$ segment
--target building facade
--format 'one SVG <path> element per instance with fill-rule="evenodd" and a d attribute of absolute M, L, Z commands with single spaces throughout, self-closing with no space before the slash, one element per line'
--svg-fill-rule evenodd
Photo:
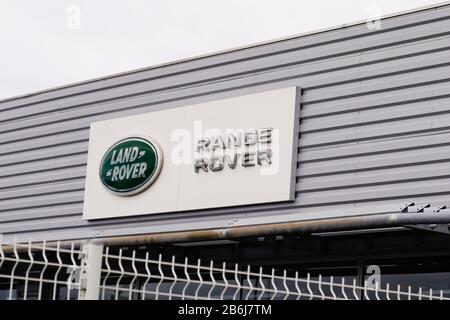
<path fill-rule="evenodd" d="M 321 229 L 309 232 L 298 230 L 275 233 L 253 231 L 219 239 L 198 236 L 198 232 L 291 223 L 310 222 L 316 225 L 344 218 L 366 218 L 389 214 L 432 213 L 445 214 L 450 198 L 450 4 L 382 18 L 380 28 L 370 28 L 365 22 L 130 72 L 0 101 L 0 233 L 5 241 L 44 241 L 116 238 L 192 232 L 194 241 L 168 236 L 165 241 L 140 241 L 134 245 L 150 246 L 154 251 L 272 266 L 284 266 L 328 274 L 362 278 L 366 265 L 379 265 L 384 277 L 446 289 L 450 289 L 450 249 L 448 230 L 421 225 L 379 225 Z M 87 166 L 91 124 L 95 122 L 170 110 L 181 110 L 190 106 L 294 87 L 299 89 L 298 119 L 293 119 L 296 139 L 288 147 L 295 147 L 293 199 L 191 210 L 179 210 L 93 220 L 83 218 Z M 134 246 L 130 241 L 122 245 Z M 209 187 L 201 184 L 199 190 Z"/>

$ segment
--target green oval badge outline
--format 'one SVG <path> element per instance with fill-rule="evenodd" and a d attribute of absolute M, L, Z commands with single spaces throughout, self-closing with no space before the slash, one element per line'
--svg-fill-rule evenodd
<path fill-rule="evenodd" d="M 132 136 L 120 140 L 115 143 L 107 149 L 102 158 L 99 169 L 99 173 L 102 184 L 106 189 L 114 194 L 121 196 L 130 196 L 135 195 L 144 191 L 157 179 L 161 171 L 163 163 L 163 154 L 161 149 L 159 145 L 152 139 L 148 137 L 145 138 Z M 138 140 L 146 144 L 151 147 L 155 153 L 157 161 L 156 162 L 156 166 L 152 173 L 148 176 L 150 177 L 142 183 L 132 188 L 124 190 L 119 190 L 113 187 L 108 186 L 108 185 L 104 180 L 102 174 L 102 170 L 106 156 L 118 145 L 129 140 Z"/>

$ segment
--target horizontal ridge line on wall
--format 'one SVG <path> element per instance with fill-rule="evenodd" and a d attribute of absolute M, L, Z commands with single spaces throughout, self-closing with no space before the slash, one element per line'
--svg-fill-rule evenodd
<path fill-rule="evenodd" d="M 69 110 L 92 105 L 93 104 L 101 104 L 108 103 L 112 101 L 124 100 L 129 98 L 154 94 L 155 93 L 162 93 L 169 92 L 173 89 L 169 89 L 140 92 L 109 98 L 88 102 L 48 111 L 44 111 L 24 117 L 19 117 L 9 118 L 5 123 L 31 117 L 36 116 Z M 161 104 L 173 101 L 181 100 L 199 96 L 207 95 L 212 93 L 221 92 L 232 91 L 244 86 L 240 85 L 239 86 L 213 91 L 208 91 L 207 93 L 188 95 L 179 98 L 160 101 L 153 103 L 148 103 L 145 105 Z M 325 74 L 331 71 L 336 71 L 383 62 L 383 58 L 382 60 L 371 61 L 366 63 L 357 64 L 353 64 L 349 66 L 329 69 L 316 72 L 308 73 L 306 75 Z M 286 81 L 287 80 L 300 78 L 305 75 L 298 75 L 283 78 L 283 77 L 275 79 L 258 82 L 246 86 L 253 87 L 274 82 Z M 413 56 L 416 56 L 423 53 L 416 53 L 395 57 L 395 60 Z M 200 85 L 194 85 L 194 87 L 198 87 L 210 84 L 212 80 L 206 80 Z M 237 80 L 227 76 L 221 80 L 228 81 L 232 81 Z M 184 85 L 181 86 L 175 90 L 184 89 L 188 89 L 191 87 Z M 257 71 L 253 70 L 248 72 L 249 75 L 258 75 Z M 238 79 L 245 79 L 248 77 L 237 74 Z M 427 50 L 424 53 L 436 52 L 434 50 Z M 439 37 L 443 34 L 436 34 L 432 37 Z M 312 61 L 303 61 L 300 63 L 307 63 Z M 449 31 L 443 35 L 450 35 Z M 283 68 L 283 66 L 277 66 L 277 68 Z M 23 104 L 22 108 L 28 106 Z M 349 54 L 349 53 L 341 55 L 344 56 Z M 358 50 L 354 52 L 360 52 Z M 392 58 L 388 60 L 394 60 Z"/>
<path fill-rule="evenodd" d="M 379 30 L 375 33 L 358 35 L 325 41 L 321 43 L 313 43 L 309 45 L 296 47 L 285 50 L 280 50 L 265 54 L 257 55 L 241 59 L 229 61 L 221 63 L 213 64 L 202 67 L 198 67 L 177 72 L 175 72 L 152 78 L 152 77 L 142 79 L 135 81 L 124 82 L 126 84 L 133 84 L 161 78 L 168 77 L 189 72 L 212 68 L 232 63 L 233 62 L 240 62 L 252 60 L 285 53 L 313 47 L 317 47 L 325 45 L 369 36 L 372 34 L 378 34 L 400 30 L 422 25 L 430 24 L 448 19 L 445 17 L 439 17 L 437 18 L 431 19 L 408 24 L 409 25 L 400 26 Z M 9 110 L 35 104 L 53 101 L 62 98 L 59 96 L 54 98 L 41 100 L 37 102 L 33 102 L 25 105 L 11 107 L 6 109 L 0 109 L 0 113 L 2 111 Z M 104 81 L 113 78 L 122 77 L 136 73 L 144 72 L 148 70 L 139 70 L 126 73 L 125 75 L 114 75 L 96 80 L 88 81 L 88 83 L 92 83 L 96 81 Z M 99 91 L 106 89 L 114 88 L 121 85 L 112 85 L 88 91 L 88 90 L 69 95 L 72 96 L 81 95 L 87 93 Z M 17 98 L 13 98 L 0 101 L 0 105 L 5 102 L 8 102 L 16 100 L 23 99 L 23 97 L 19 97 Z M 83 85 L 84 83 L 79 84 L 75 84 L 60 88 L 54 90 L 63 90 L 67 88 Z M 47 93 L 48 91 L 41 93 L 31 94 L 28 96 L 34 96 Z M 289 40 L 283 40 L 288 42 Z"/>

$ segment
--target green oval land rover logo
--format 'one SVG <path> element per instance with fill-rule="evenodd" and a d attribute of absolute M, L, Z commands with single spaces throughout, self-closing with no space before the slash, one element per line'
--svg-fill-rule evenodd
<path fill-rule="evenodd" d="M 144 190 L 152 184 L 158 176 L 162 166 L 162 154 L 157 144 L 146 139 L 133 137 L 122 140 L 113 145 L 106 153 L 103 158 L 100 167 L 100 177 L 104 186 L 112 192 L 119 195 L 131 195 L 136 194 Z"/>

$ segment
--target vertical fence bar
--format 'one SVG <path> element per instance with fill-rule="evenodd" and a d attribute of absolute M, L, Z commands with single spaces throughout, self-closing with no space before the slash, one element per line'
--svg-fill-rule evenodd
<path fill-rule="evenodd" d="M 106 247 L 104 258 L 106 269 L 106 274 L 102 282 L 103 286 L 101 299 L 104 300 L 105 300 L 105 296 L 107 281 L 111 272 L 111 268 L 109 262 L 109 247 Z"/>
<path fill-rule="evenodd" d="M 173 280 L 169 290 L 169 300 L 172 300 L 173 294 L 173 289 L 176 284 L 178 280 L 178 277 L 175 268 L 175 255 L 172 255 L 171 270 L 173 278 Z"/>
<path fill-rule="evenodd" d="M 352 288 L 353 288 L 352 292 L 355 298 L 355 300 L 359 300 L 360 298 L 359 294 L 357 292 L 357 280 L 355 279 L 353 279 L 353 284 Z"/>
<path fill-rule="evenodd" d="M 222 292 L 219 299 L 224 300 L 224 297 L 229 285 L 227 280 L 226 277 L 226 262 L 223 262 L 222 271 L 222 275 L 224 282 L 224 287 Z"/>
<path fill-rule="evenodd" d="M 239 270 L 239 266 L 237 262 L 235 265 L 234 275 L 235 273 L 235 279 L 237 286 L 237 288 L 235 294 L 233 296 L 233 300 L 239 300 L 237 299 L 241 290 L 241 286 L 242 286 L 239 280 L 239 276 L 238 272 Z"/>
<path fill-rule="evenodd" d="M 302 295 L 302 292 L 299 285 L 298 272 L 297 270 L 295 273 L 295 287 L 297 291 L 297 297 L 296 301 L 297 300 L 301 299 Z"/>
<path fill-rule="evenodd" d="M 42 247 L 42 254 L 44 262 L 45 263 L 43 269 L 42 269 L 40 274 L 38 296 L 38 300 L 41 300 L 42 298 L 43 281 L 45 272 L 48 266 L 48 259 L 46 255 L 46 242 L 44 239 Z"/>
<path fill-rule="evenodd" d="M 307 288 L 310 295 L 309 301 L 310 299 L 311 301 L 314 297 L 313 291 L 311 290 L 310 281 L 310 273 L 307 273 Z"/>
<path fill-rule="evenodd" d="M 59 274 L 60 272 L 63 267 L 62 258 L 61 260 L 60 251 L 60 241 L 58 241 L 57 244 L 56 252 L 56 256 L 58 263 L 58 267 L 56 272 L 55 273 L 54 279 L 53 294 L 52 299 L 55 300 L 57 299 L 57 295 L 58 283 L 57 285 Z"/>
<path fill-rule="evenodd" d="M 330 291 L 332 295 L 333 299 L 333 300 L 337 300 L 337 297 L 334 291 L 334 278 L 332 275 L 330 278 Z"/>
<path fill-rule="evenodd" d="M 216 286 L 216 281 L 214 277 L 213 270 L 214 266 L 213 261 L 212 259 L 210 262 L 210 275 L 212 283 L 211 287 L 208 293 L 208 299 L 211 299 L 211 295 Z"/>
<path fill-rule="evenodd" d="M 390 297 L 390 285 L 388 282 L 386 285 L 386 298 L 387 300 L 391 300 Z"/>
<path fill-rule="evenodd" d="M 203 279 L 201 275 L 201 259 L 198 259 L 197 264 L 197 275 L 199 279 L 199 284 L 196 290 L 195 295 L 195 300 L 198 300 L 198 294 L 203 283 Z"/>
<path fill-rule="evenodd" d="M 132 281 L 130 281 L 129 292 L 128 300 L 132 300 L 133 294 L 133 287 L 136 280 L 138 276 L 138 272 L 136 266 L 135 267 L 136 250 L 133 250 L 132 257 L 132 267 L 134 276 L 133 277 Z"/>
<path fill-rule="evenodd" d="M 119 296 L 120 288 L 120 283 L 124 275 L 124 269 L 122 263 L 122 253 L 123 253 L 122 249 L 119 250 L 118 263 L 120 271 L 120 275 L 118 279 L 117 280 L 116 285 L 115 300 L 118 300 Z"/>
<path fill-rule="evenodd" d="M 348 300 L 348 297 L 345 291 L 345 279 L 346 278 L 342 277 L 341 286 L 341 291 L 344 299 L 347 300 Z"/>
<path fill-rule="evenodd" d="M 275 300 L 274 299 L 278 294 L 278 289 L 275 282 L 275 270 L 276 269 L 272 268 L 271 277 L 271 284 L 273 287 L 274 291 L 271 297 L 271 300 Z"/>
<path fill-rule="evenodd" d="M 159 298 L 159 293 L 160 287 L 164 280 L 165 280 L 165 276 L 163 271 L 162 268 L 162 254 L 159 254 L 158 265 L 158 270 L 160 274 L 160 281 L 159 281 L 157 286 L 155 290 L 156 292 L 155 299 L 158 300 Z"/>
<path fill-rule="evenodd" d="M 185 286 L 184 286 L 182 291 L 182 295 L 181 299 L 184 300 L 185 300 L 185 295 L 187 288 L 188 287 L 190 282 L 190 278 L 188 270 L 188 257 L 185 257 L 184 271 L 186 278 L 186 282 Z"/>
<path fill-rule="evenodd" d="M 34 260 L 31 248 L 31 239 L 29 239 L 28 246 L 28 256 L 30 261 L 29 265 L 25 274 L 24 295 L 24 300 L 27 300 L 28 293 L 28 289 L 29 275 L 34 263 Z"/>
<path fill-rule="evenodd" d="M 145 300 L 146 294 L 146 288 L 148 284 L 148 283 L 151 279 L 151 272 L 149 266 L 149 252 L 146 252 L 145 261 L 145 268 L 147 275 L 147 277 L 142 287 L 142 293 L 141 291 L 142 296 L 141 299 L 144 300 Z"/>
<path fill-rule="evenodd" d="M 365 280 L 364 283 L 364 289 L 363 287 L 364 292 L 364 296 L 366 300 L 370 300 L 370 299 L 367 292 L 368 290 L 367 280 Z"/>
<path fill-rule="evenodd" d="M 250 265 L 248 265 L 247 272 L 247 280 L 249 284 L 250 289 L 245 298 L 245 300 L 249 300 L 249 295 L 250 297 L 252 290 L 253 292 L 253 285 L 251 281 L 250 275 L 251 273 L 251 269 Z"/>
<path fill-rule="evenodd" d="M 321 295 L 321 299 L 324 300 L 325 298 L 324 291 L 323 293 L 322 286 L 322 275 L 320 274 L 318 278 L 318 285 L 319 291 Z"/>
<path fill-rule="evenodd" d="M 77 266 L 76 261 L 74 255 L 74 243 L 71 244 L 70 255 L 70 259 L 72 264 L 71 266 L 71 270 L 67 279 L 67 295 L 66 299 L 69 300 L 70 300 L 70 298 L 72 282 L 76 276 L 77 270 Z"/>
<path fill-rule="evenodd" d="M 287 271 L 285 268 L 283 275 L 283 284 L 286 294 L 283 300 L 287 300 L 287 299 L 290 295 L 290 291 L 288 286 L 287 285 Z"/>
<path fill-rule="evenodd" d="M 14 238 L 13 249 L 15 260 L 14 265 L 11 271 L 10 283 L 9 292 L 9 300 L 13 300 L 14 279 L 15 274 L 15 270 L 20 261 L 19 256 L 17 250 L 17 240 L 18 239 Z"/>
<path fill-rule="evenodd" d="M 261 265 L 259 275 L 259 282 L 262 290 L 261 291 L 259 295 L 258 296 L 257 300 L 261 300 L 261 299 L 263 296 L 266 290 L 262 277 L 263 277 L 263 268 Z"/>

